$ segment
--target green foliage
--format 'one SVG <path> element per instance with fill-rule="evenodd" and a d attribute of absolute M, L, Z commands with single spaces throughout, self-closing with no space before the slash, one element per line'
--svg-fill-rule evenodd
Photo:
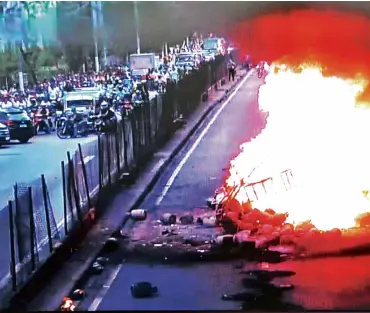
<path fill-rule="evenodd" d="M 9 76 L 15 72 L 17 71 L 18 65 L 18 60 L 17 56 L 13 53 L 9 52 L 4 52 L 6 53 L 0 53 L 0 76 L 3 77 Z"/>
<path fill-rule="evenodd" d="M 22 3 L 27 13 L 29 18 L 34 18 L 39 17 L 48 13 L 48 12 L 51 8 L 55 8 L 57 2 L 53 1 L 22 1 Z"/>
<path fill-rule="evenodd" d="M 45 72 L 49 73 L 53 73 L 59 69 L 66 69 L 66 65 L 60 65 L 59 63 L 62 57 L 62 51 L 56 47 L 53 47 L 42 49 L 38 47 L 33 47 L 24 52 L 27 63 L 30 67 L 27 66 L 24 68 L 25 72 L 30 72 L 34 71 L 38 75 Z M 0 77 L 11 76 L 17 72 L 18 68 L 18 52 L 10 50 L 0 54 Z"/>

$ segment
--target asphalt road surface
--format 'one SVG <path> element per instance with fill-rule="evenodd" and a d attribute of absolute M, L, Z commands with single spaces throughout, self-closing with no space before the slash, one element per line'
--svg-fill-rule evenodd
<path fill-rule="evenodd" d="M 176 214 L 197 207 L 203 207 L 207 197 L 211 196 L 216 188 L 220 186 L 226 173 L 224 169 L 228 166 L 230 159 L 238 153 L 240 144 L 259 133 L 262 127 L 262 120 L 257 118 L 255 113 L 257 106 L 257 92 L 261 81 L 253 74 L 241 87 L 231 100 L 218 116 L 218 108 L 215 109 L 213 115 L 209 116 L 198 131 L 174 160 L 141 206 L 154 214 L 158 214 L 168 212 Z M 120 270 L 112 274 L 115 278 L 106 295 L 101 299 L 97 298 L 89 310 L 199 310 L 236 309 L 240 307 L 240 303 L 221 301 L 221 294 L 237 291 L 240 285 L 235 283 L 234 266 L 222 264 L 201 264 L 190 267 L 169 267 L 156 265 L 134 264 L 125 263 Z M 147 280 L 158 286 L 161 295 L 155 298 L 146 300 L 136 300 L 131 297 L 129 287 L 131 283 L 141 280 Z"/>
<path fill-rule="evenodd" d="M 0 286 L 3 279 L 9 276 L 10 252 L 9 219 L 6 207 L 8 200 L 13 199 L 13 186 L 15 182 L 29 184 L 32 186 L 41 186 L 41 174 L 44 174 L 46 179 L 56 222 L 59 226 L 63 226 L 63 207 L 61 169 L 60 162 L 68 160 L 66 154 L 69 150 L 72 155 L 77 148 L 78 143 L 84 143 L 96 140 L 96 136 L 92 135 L 85 138 L 81 138 L 61 140 L 55 134 L 41 135 L 32 138 L 28 144 L 19 144 L 15 142 L 9 145 L 0 147 L 0 167 L 1 171 L 0 188 L 0 241 L 2 248 L 2 252 L 0 255 Z"/>
<path fill-rule="evenodd" d="M 151 215 L 160 215 L 164 213 L 179 213 L 204 206 L 206 198 L 212 195 L 215 189 L 222 184 L 230 159 L 238 153 L 240 144 L 250 139 L 260 132 L 265 122 L 256 114 L 258 88 L 261 82 L 254 75 L 249 78 L 215 120 L 216 109 L 167 169 L 152 191 L 147 197 L 141 207 L 150 211 Z M 242 275 L 232 262 L 228 263 L 196 264 L 185 266 L 132 263 L 125 263 L 119 260 L 114 268 L 105 276 L 86 289 L 91 294 L 81 305 L 83 309 L 98 310 L 230 310 L 240 309 L 242 303 L 220 300 L 223 294 L 243 291 L 241 283 Z M 296 287 L 284 296 L 283 300 L 305 308 L 323 310 L 328 309 L 357 310 L 370 308 L 370 268 L 368 255 L 348 258 L 331 258 L 312 260 L 283 262 L 272 266 L 278 268 L 296 271 L 296 276 L 279 281 L 283 283 L 292 283 Z M 130 293 L 130 284 L 140 281 L 148 281 L 159 288 L 158 296 L 148 299 L 133 299 Z M 258 266 L 250 263 L 244 266 L 251 268 Z"/>

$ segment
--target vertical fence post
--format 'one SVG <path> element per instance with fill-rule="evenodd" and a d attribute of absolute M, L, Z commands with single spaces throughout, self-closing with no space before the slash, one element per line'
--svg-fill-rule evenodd
<path fill-rule="evenodd" d="M 100 193 L 103 187 L 103 156 L 101 146 L 101 136 L 99 133 L 98 137 L 98 141 L 97 139 L 98 145 L 98 159 L 99 157 L 98 163 L 99 181 L 99 191 Z"/>
<path fill-rule="evenodd" d="M 10 270 L 12 281 L 12 291 L 16 291 L 17 288 L 16 267 L 15 244 L 15 233 L 14 229 L 13 210 L 13 205 L 12 201 L 8 201 L 9 222 L 10 240 L 10 249 L 11 255 L 10 266 Z"/>
<path fill-rule="evenodd" d="M 68 159 L 68 168 L 67 187 L 66 185 L 67 193 L 67 197 L 68 203 L 70 210 L 72 220 L 74 220 L 73 204 L 72 195 L 72 180 L 70 168 L 69 161 Z M 67 156 L 68 158 L 68 153 Z"/>
<path fill-rule="evenodd" d="M 73 195 L 74 197 L 77 214 L 79 220 L 83 228 L 83 221 L 80 204 L 79 199 L 77 192 L 76 186 L 74 168 L 73 161 L 71 158 L 70 153 L 68 150 L 67 155 L 69 166 L 69 171 L 71 180 L 70 180 L 72 188 Z"/>
<path fill-rule="evenodd" d="M 120 156 L 120 147 L 118 133 L 119 135 L 119 129 L 117 126 L 117 130 L 114 134 L 115 144 L 116 156 L 117 172 L 117 176 L 118 178 L 121 173 Z M 120 135 L 122 135 L 122 131 L 120 131 Z"/>
<path fill-rule="evenodd" d="M 28 194 L 29 214 L 30 234 L 30 243 L 31 257 L 31 261 L 32 271 L 35 271 L 36 267 L 35 245 L 35 234 L 34 215 L 33 204 L 32 187 L 28 187 Z"/>
<path fill-rule="evenodd" d="M 123 146 L 124 152 L 124 162 L 125 170 L 127 173 L 129 169 L 128 166 L 128 159 L 127 150 L 128 142 L 127 138 L 126 129 L 125 117 L 123 115 L 122 120 L 122 131 L 124 147 Z"/>
<path fill-rule="evenodd" d="M 108 179 L 108 185 L 111 186 L 111 152 L 110 150 L 112 134 L 111 133 L 107 133 L 106 147 L 107 151 L 107 155 Z"/>
<path fill-rule="evenodd" d="M 135 165 L 135 168 L 137 165 L 137 160 L 138 156 L 137 147 L 137 134 L 136 121 L 135 112 L 137 109 L 138 108 L 134 108 L 134 109 L 130 114 L 131 129 L 132 137 L 132 141 L 133 157 Z"/>
<path fill-rule="evenodd" d="M 78 143 L 78 147 L 81 164 L 82 169 L 83 173 L 85 189 L 86 189 L 87 199 L 88 208 L 89 210 L 92 206 L 91 205 L 91 200 L 89 190 L 88 182 L 87 178 L 87 174 L 85 162 L 83 157 L 82 148 L 80 143 Z"/>
<path fill-rule="evenodd" d="M 42 186 L 43 196 L 44 206 L 46 221 L 48 239 L 49 251 L 51 253 L 53 252 L 53 248 L 52 237 L 51 226 L 49 213 L 48 204 L 47 191 L 47 187 L 45 177 L 43 173 L 41 176 Z"/>
<path fill-rule="evenodd" d="M 14 185 L 14 191 L 15 215 L 17 217 L 19 210 L 19 204 L 18 189 L 18 185 L 16 182 Z M 22 246 L 21 241 L 19 236 L 16 236 L 18 251 L 20 250 L 18 249 Z M 23 261 L 21 256 L 20 253 L 18 253 L 19 263 L 20 263 Z M 18 234 L 19 229 L 18 228 L 18 224 L 16 224 L 17 230 L 16 228 Z"/>
<path fill-rule="evenodd" d="M 64 228 L 65 234 L 66 236 L 68 233 L 68 220 L 67 207 L 67 203 L 66 184 L 65 169 L 65 165 L 64 161 L 61 161 L 61 167 L 62 179 L 63 205 L 64 224 Z"/>

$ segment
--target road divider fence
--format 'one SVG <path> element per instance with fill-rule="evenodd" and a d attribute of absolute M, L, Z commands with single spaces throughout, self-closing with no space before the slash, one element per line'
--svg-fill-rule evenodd
<path fill-rule="evenodd" d="M 0 309 L 9 306 L 9 300 L 22 293 L 29 295 L 37 294 L 37 282 L 41 272 L 53 272 L 57 259 L 61 260 L 71 253 L 76 241 L 83 236 L 105 208 L 109 190 L 116 186 L 118 181 L 127 182 L 135 177 L 156 150 L 165 143 L 178 128 L 181 123 L 186 120 L 202 101 L 206 101 L 210 93 L 224 83 L 227 74 L 226 57 L 218 56 L 214 61 L 202 64 L 199 69 L 190 73 L 177 82 L 170 82 L 162 93 L 158 94 L 155 98 L 135 108 L 131 114 L 120 119 L 116 132 L 98 135 L 96 139 L 78 145 L 75 151 L 67 151 L 65 160 L 55 160 L 55 166 L 60 168 L 60 175 L 56 177 L 49 177 L 43 174 L 37 179 L 27 182 L 20 182 L 14 185 L 14 197 L 3 210 L 8 213 L 8 231 L 0 233 L 7 238 L 0 238 L 9 245 L 4 247 L 1 266 L 7 265 L 5 270 L 0 273 L 8 273 L 0 281 L 1 294 L 0 299 Z M 62 201 L 53 201 L 53 199 L 62 199 Z"/>

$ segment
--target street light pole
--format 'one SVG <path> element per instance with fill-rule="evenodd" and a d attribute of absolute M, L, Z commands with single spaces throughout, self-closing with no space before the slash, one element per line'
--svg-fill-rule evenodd
<path fill-rule="evenodd" d="M 136 32 L 136 40 L 137 50 L 137 54 L 140 54 L 140 43 L 139 26 L 139 14 L 137 5 L 137 1 L 134 1 L 134 16 Z"/>

